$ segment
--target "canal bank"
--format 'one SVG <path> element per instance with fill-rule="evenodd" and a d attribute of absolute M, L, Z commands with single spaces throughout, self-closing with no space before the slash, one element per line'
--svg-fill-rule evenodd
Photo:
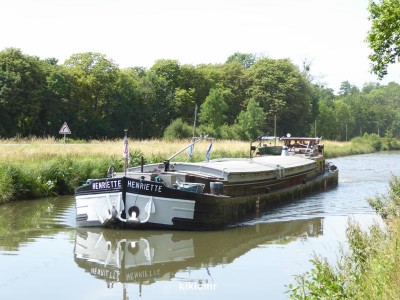
<path fill-rule="evenodd" d="M 110 165 L 116 166 L 117 170 L 122 170 L 124 164 L 121 153 L 122 141 L 115 141 L 69 144 L 63 145 L 56 141 L 36 140 L 30 141 L 0 141 L 0 204 L 15 201 L 61 195 L 72 195 L 76 187 L 86 182 L 87 178 L 98 178 L 105 177 L 107 170 Z M 349 142 L 323 141 L 325 145 L 325 153 L 328 159 L 343 156 L 371 153 L 383 150 L 389 150 L 400 149 L 400 142 L 396 138 L 380 137 L 374 134 L 366 135 L 356 138 Z M 177 141 L 169 142 L 153 140 L 155 141 L 134 141 L 135 149 L 130 152 L 131 164 L 138 164 L 143 154 L 147 163 L 156 163 L 162 161 L 182 145 L 187 145 L 187 141 Z M 237 141 L 216 141 L 213 147 L 212 158 L 233 157 L 248 157 L 249 143 Z M 200 148 L 208 145 L 197 144 L 192 161 L 203 161 L 205 150 Z M 187 153 L 183 153 L 182 161 L 188 160 Z"/>

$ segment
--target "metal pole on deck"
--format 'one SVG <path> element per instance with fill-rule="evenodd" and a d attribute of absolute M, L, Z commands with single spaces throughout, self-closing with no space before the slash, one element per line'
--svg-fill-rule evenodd
<path fill-rule="evenodd" d="M 194 117 L 193 133 L 193 139 L 195 136 L 196 123 L 197 119 L 197 111 L 198 107 L 196 103 Z"/>
<path fill-rule="evenodd" d="M 314 130 L 315 137 L 317 137 L 317 122 L 315 119 Z"/>
<path fill-rule="evenodd" d="M 129 148 L 127 132 L 129 130 L 125 129 L 124 132 L 125 132 L 124 141 L 124 151 L 125 165 L 125 169 L 124 171 L 126 177 L 127 171 L 129 160 Z"/>
<path fill-rule="evenodd" d="M 274 138 L 275 142 L 274 146 L 276 146 L 276 113 L 274 116 Z"/>

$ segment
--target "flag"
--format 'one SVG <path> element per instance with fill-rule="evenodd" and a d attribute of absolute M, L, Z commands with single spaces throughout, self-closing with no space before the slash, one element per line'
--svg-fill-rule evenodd
<path fill-rule="evenodd" d="M 212 140 L 207 150 L 206 155 L 206 160 L 209 161 L 211 149 L 212 147 Z"/>
<path fill-rule="evenodd" d="M 189 150 L 189 154 L 188 155 L 190 159 L 193 155 L 193 151 L 194 145 L 192 145 L 194 144 L 190 145 Z"/>
<path fill-rule="evenodd" d="M 124 141 L 124 147 L 123 156 L 125 160 L 129 163 L 130 160 L 129 147 L 128 137 L 125 134 Z"/>

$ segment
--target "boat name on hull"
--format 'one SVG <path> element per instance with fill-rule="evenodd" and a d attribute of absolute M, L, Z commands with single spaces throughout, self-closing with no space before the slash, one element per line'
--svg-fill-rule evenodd
<path fill-rule="evenodd" d="M 122 187 L 122 180 L 120 179 L 118 180 L 113 180 L 101 181 L 97 181 L 92 183 L 92 189 L 95 190 L 114 189 L 118 189 Z"/>
<path fill-rule="evenodd" d="M 114 191 L 124 189 L 140 190 L 140 191 L 156 193 L 164 193 L 164 188 L 163 190 L 164 185 L 160 183 L 150 182 L 145 181 L 126 178 L 118 178 L 120 179 L 115 179 L 97 180 L 90 183 L 89 189 L 99 191 L 108 191 L 106 190 Z"/>
<path fill-rule="evenodd" d="M 127 181 L 127 187 L 130 188 L 142 190 L 152 192 L 156 192 L 160 193 L 164 190 L 162 190 L 162 185 L 160 184 L 154 184 L 145 182 L 130 180 L 129 178 Z"/>

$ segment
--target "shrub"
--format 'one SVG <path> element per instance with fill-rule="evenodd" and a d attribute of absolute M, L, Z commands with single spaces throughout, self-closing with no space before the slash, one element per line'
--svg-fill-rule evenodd
<path fill-rule="evenodd" d="M 383 139 L 381 138 L 376 134 L 370 134 L 366 133 L 361 137 L 357 137 L 353 139 L 352 140 L 353 143 L 357 144 L 361 144 L 368 145 L 372 146 L 375 151 L 378 151 L 382 149 L 382 143 Z"/>
<path fill-rule="evenodd" d="M 178 118 L 175 120 L 165 129 L 163 137 L 167 140 L 181 139 L 191 137 L 192 135 L 192 129 L 187 123 L 182 120 L 182 118 Z"/>

